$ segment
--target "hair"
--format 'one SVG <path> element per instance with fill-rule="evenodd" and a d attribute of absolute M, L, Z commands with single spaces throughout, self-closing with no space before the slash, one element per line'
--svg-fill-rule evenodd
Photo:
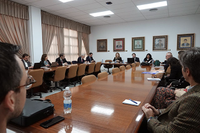
<path fill-rule="evenodd" d="M 171 58 L 173 56 L 171 52 L 167 52 L 168 55 L 171 55 Z"/>
<path fill-rule="evenodd" d="M 147 59 L 147 55 L 151 56 L 150 57 L 149 59 L 151 60 L 152 59 L 152 55 L 149 53 L 148 53 L 145 58 L 145 61 Z"/>
<path fill-rule="evenodd" d="M 22 58 L 27 57 L 25 56 L 30 56 L 28 54 L 24 53 L 22 56 Z"/>
<path fill-rule="evenodd" d="M 180 67 L 181 69 L 181 65 L 178 59 L 174 57 L 172 57 L 168 59 L 167 62 L 171 67 Z"/>
<path fill-rule="evenodd" d="M 44 60 L 45 62 L 45 58 L 47 57 L 47 54 L 43 54 L 41 58 L 42 63 Z"/>
<path fill-rule="evenodd" d="M 20 83 L 22 76 L 22 71 L 17 60 L 16 59 L 16 55 L 20 48 L 19 46 L 6 43 L 4 43 L 0 42 L 0 63 L 1 61 L 0 70 L 0 79 L 1 83 L 0 98 L 0 104 L 1 104 L 8 92 L 12 90 L 16 92 L 20 92 L 20 89 L 16 89 L 20 84 Z"/>
<path fill-rule="evenodd" d="M 117 54 L 118 54 L 120 58 L 120 54 L 118 52 L 115 54 L 115 58 L 117 58 Z"/>
<path fill-rule="evenodd" d="M 61 57 L 65 54 L 62 53 L 58 56 Z"/>
<path fill-rule="evenodd" d="M 186 51 L 180 51 L 179 50 L 178 55 L 180 55 Z"/>
<path fill-rule="evenodd" d="M 190 71 L 193 78 L 195 82 L 200 83 L 200 66 L 199 68 L 200 64 L 200 48 L 198 47 L 194 48 L 191 48 L 191 49 L 184 52 L 179 56 L 179 59 L 184 71 L 185 71 L 185 70 L 187 67 Z"/>
<path fill-rule="evenodd" d="M 90 55 L 94 53 L 90 52 L 89 55 Z"/>
<path fill-rule="evenodd" d="M 133 53 L 132 53 L 132 56 L 134 54 L 136 57 L 136 53 Z"/>
<path fill-rule="evenodd" d="M 186 40 L 187 42 L 187 39 L 184 39 L 184 42 Z"/>

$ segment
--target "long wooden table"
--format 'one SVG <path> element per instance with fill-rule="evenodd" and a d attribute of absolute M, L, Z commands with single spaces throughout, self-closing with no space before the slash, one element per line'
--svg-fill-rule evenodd
<path fill-rule="evenodd" d="M 101 80 L 98 80 L 90 84 L 81 85 L 73 88 L 71 88 L 72 96 L 72 114 L 63 114 L 63 92 L 60 92 L 47 97 L 45 98 L 51 100 L 55 107 L 54 115 L 52 115 L 30 126 L 25 128 L 19 127 L 13 125 L 9 125 L 9 129 L 18 131 L 38 133 L 39 132 L 44 133 L 42 132 L 55 133 L 55 132 L 62 133 L 74 132 L 81 133 L 103 133 L 112 132 L 119 133 L 126 132 L 128 133 L 133 132 L 137 132 L 144 116 L 141 107 L 146 103 L 151 101 L 155 93 L 158 82 L 152 81 L 147 81 L 147 78 L 153 76 L 148 74 L 143 74 L 141 73 L 152 68 L 148 66 L 142 68 L 140 67 L 134 67 L 128 70 L 113 75 L 109 75 L 108 77 Z M 65 120 L 47 129 L 40 127 L 39 124 L 58 115 L 65 117 Z M 126 99 L 131 99 L 141 101 L 141 104 L 138 106 L 126 105 L 121 103 Z"/>

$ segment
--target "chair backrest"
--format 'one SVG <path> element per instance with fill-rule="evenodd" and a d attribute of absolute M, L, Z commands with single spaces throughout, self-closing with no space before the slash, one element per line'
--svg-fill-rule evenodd
<path fill-rule="evenodd" d="M 120 71 L 124 71 L 125 70 L 125 66 L 120 66 Z"/>
<path fill-rule="evenodd" d="M 108 73 L 106 72 L 102 72 L 100 73 L 99 73 L 97 77 L 98 77 L 98 79 L 104 78 L 108 76 Z"/>
<path fill-rule="evenodd" d="M 120 69 L 116 67 L 117 68 L 113 68 L 112 70 L 112 74 L 114 74 L 120 72 Z"/>
<path fill-rule="evenodd" d="M 84 76 L 81 80 L 82 84 L 89 83 L 96 81 L 96 76 L 94 75 L 86 75 L 88 76 Z"/>
<path fill-rule="evenodd" d="M 85 72 L 86 64 L 80 64 L 78 67 L 78 69 L 77 76 L 81 76 L 85 74 Z"/>
<path fill-rule="evenodd" d="M 42 85 L 43 81 L 44 70 L 42 69 L 33 69 L 35 70 L 31 70 L 27 73 L 30 75 L 36 80 L 36 84 L 35 82 L 32 86 L 32 88 L 37 87 L 41 85 Z"/>
<path fill-rule="evenodd" d="M 131 64 L 133 68 L 134 67 L 136 66 L 136 63 L 133 63 Z"/>
<path fill-rule="evenodd" d="M 77 73 L 77 71 L 78 65 L 71 65 L 69 68 L 68 73 L 66 77 L 68 79 L 76 77 Z"/>
<path fill-rule="evenodd" d="M 67 67 L 57 67 L 55 71 L 54 79 L 55 83 L 56 81 L 60 81 L 64 79 L 65 78 L 65 74 Z"/>
<path fill-rule="evenodd" d="M 136 66 L 139 66 L 140 64 L 140 62 L 136 62 Z"/>
<path fill-rule="evenodd" d="M 89 64 L 88 68 L 88 72 L 86 73 L 90 74 L 94 72 L 95 63 L 90 63 L 92 64 Z"/>
<path fill-rule="evenodd" d="M 132 66 L 128 65 L 127 64 L 126 69 L 130 69 L 131 67 Z"/>
<path fill-rule="evenodd" d="M 112 62 L 112 60 L 105 60 L 105 62 Z"/>
<path fill-rule="evenodd" d="M 95 68 L 94 72 L 99 72 L 100 71 L 101 63 L 102 62 L 97 62 L 95 66 Z"/>

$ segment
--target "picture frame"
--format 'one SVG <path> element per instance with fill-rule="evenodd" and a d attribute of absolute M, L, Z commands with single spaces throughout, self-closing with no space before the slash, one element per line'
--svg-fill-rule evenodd
<path fill-rule="evenodd" d="M 125 51 L 125 38 L 114 38 L 113 41 L 113 51 L 116 52 L 121 51 Z"/>
<path fill-rule="evenodd" d="M 107 39 L 98 39 L 97 42 L 97 52 L 107 52 Z"/>
<path fill-rule="evenodd" d="M 158 36 L 153 36 L 153 51 L 167 51 L 168 49 L 168 35 L 162 35 Z"/>
<path fill-rule="evenodd" d="M 189 33 L 191 34 L 178 34 L 177 37 L 177 50 L 187 50 L 195 46 L 194 42 L 195 36 L 195 34 L 193 33 Z"/>
<path fill-rule="evenodd" d="M 145 49 L 145 37 L 133 37 L 132 40 L 132 51 L 144 51 Z"/>

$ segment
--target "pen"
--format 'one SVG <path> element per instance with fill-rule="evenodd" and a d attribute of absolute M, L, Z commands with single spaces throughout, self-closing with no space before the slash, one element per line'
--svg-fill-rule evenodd
<path fill-rule="evenodd" d="M 136 104 L 139 104 L 135 101 L 130 99 L 129 100 Z"/>

